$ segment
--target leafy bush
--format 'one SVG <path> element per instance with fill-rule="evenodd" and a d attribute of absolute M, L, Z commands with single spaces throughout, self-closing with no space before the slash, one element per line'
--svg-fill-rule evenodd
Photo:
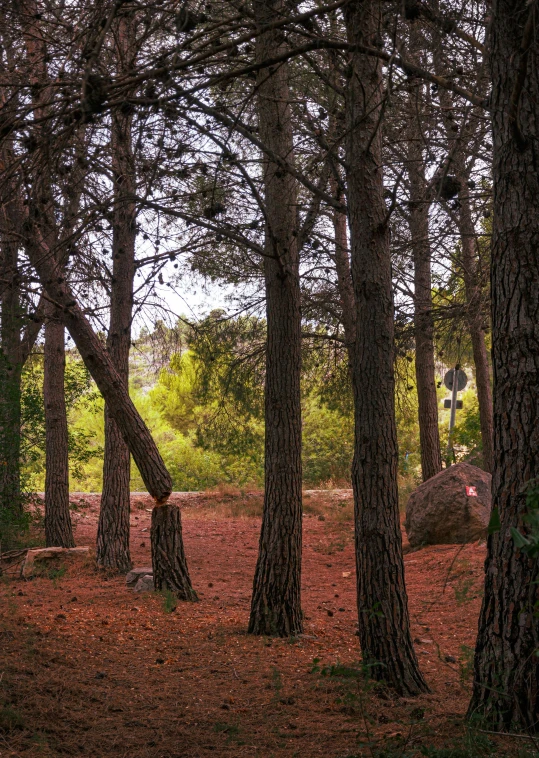
<path fill-rule="evenodd" d="M 161 352 L 162 334 L 143 332 L 133 356 L 131 395 L 155 439 L 170 472 L 175 490 L 188 491 L 212 488 L 222 484 L 240 487 L 262 487 L 264 474 L 264 366 L 265 320 L 253 317 L 227 319 L 217 311 L 197 327 L 196 333 L 183 326 L 180 340 L 170 343 L 182 352 L 170 353 L 169 339 Z M 310 487 L 349 486 L 354 436 L 353 404 L 347 358 L 344 350 L 327 349 L 325 340 L 304 346 L 302 386 L 304 483 Z M 69 354 L 66 369 L 66 395 L 69 417 L 70 468 L 72 487 L 85 491 L 101 490 L 104 440 L 104 404 L 81 361 Z M 402 507 L 421 478 L 414 359 L 406 353 L 396 360 L 396 415 L 399 450 L 399 488 Z M 23 380 L 22 436 L 22 468 L 25 490 L 43 490 L 45 430 L 42 390 L 43 372 L 42 356 L 35 356 L 26 364 Z M 458 413 L 454 439 L 461 455 L 480 463 L 481 441 L 477 400 L 473 388 L 464 393 L 464 411 Z M 447 411 L 440 411 L 442 446 L 447 444 Z M 133 490 L 145 489 L 141 477 L 133 465 L 131 483 Z M 439 402 L 447 391 L 440 387 Z M 156 374 L 155 365 L 165 366 Z"/>

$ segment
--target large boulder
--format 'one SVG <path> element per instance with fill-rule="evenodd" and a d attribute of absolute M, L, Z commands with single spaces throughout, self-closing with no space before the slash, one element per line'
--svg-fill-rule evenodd
<path fill-rule="evenodd" d="M 491 475 L 481 469 L 463 462 L 451 466 L 422 484 L 411 494 L 407 504 L 405 526 L 411 547 L 433 544 L 461 544 L 474 541 L 484 536 L 490 519 L 491 503 Z"/>
<path fill-rule="evenodd" d="M 83 546 L 79 547 L 69 548 L 54 547 L 34 549 L 28 549 L 26 556 L 21 568 L 21 578 L 28 578 L 34 575 L 37 569 L 36 565 L 43 561 L 49 561 L 53 559 L 61 559 L 70 556 L 80 556 L 87 557 L 89 550 L 89 546 Z"/>

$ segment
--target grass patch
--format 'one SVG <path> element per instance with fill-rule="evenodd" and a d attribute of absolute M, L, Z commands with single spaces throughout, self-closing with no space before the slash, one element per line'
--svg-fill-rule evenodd
<path fill-rule="evenodd" d="M 167 588 L 162 591 L 163 603 L 163 609 L 165 613 L 171 613 L 175 611 L 177 607 L 177 598 L 173 592 Z"/>

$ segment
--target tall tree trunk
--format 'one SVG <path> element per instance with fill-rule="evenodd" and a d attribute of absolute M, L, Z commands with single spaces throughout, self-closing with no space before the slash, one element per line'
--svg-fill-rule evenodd
<path fill-rule="evenodd" d="M 295 180 L 266 158 L 264 164 L 264 184 L 266 215 L 264 272 L 266 295 L 267 331 L 265 402 L 265 489 L 263 518 L 248 629 L 250 633 L 286 636 L 302 632 L 301 589 L 302 472 L 301 459 L 301 415 L 300 392 L 301 356 L 301 325 L 299 271 L 299 255 L 297 245 L 297 190 Z M 293 154 L 293 141 L 288 85 L 288 66 L 284 64 L 259 73 L 257 98 L 258 116 L 261 139 L 274 153 L 290 161 Z M 286 12 L 283 0 L 253 0 L 256 24 L 260 27 L 282 16 Z M 282 36 L 274 31 L 266 31 L 257 38 L 257 59 L 263 60 L 282 51 Z"/>
<path fill-rule="evenodd" d="M 349 363 L 351 365 L 352 355 L 356 334 L 356 312 L 350 262 L 350 251 L 348 241 L 348 224 L 346 211 L 334 208 L 331 210 L 335 245 L 334 260 L 337 277 L 337 284 Z M 329 184 L 332 197 L 339 203 L 346 201 L 342 171 L 336 158 L 343 139 L 343 110 L 342 99 L 334 92 L 329 93 L 329 125 L 328 136 L 335 152 L 331 156 Z M 339 74 L 334 54 L 328 50 L 328 61 L 327 66 L 330 80 L 336 89 L 342 89 L 343 83 L 342 74 Z M 337 32 L 336 20 L 333 14 L 329 19 L 333 34 Z"/>
<path fill-rule="evenodd" d="M 525 1 L 495 0 L 492 16 L 492 51 L 491 55 L 494 207 L 491 275 L 494 394 L 494 424 L 493 507 L 498 509 L 501 525 L 500 531 L 488 538 L 485 589 L 476 648 L 473 693 L 469 713 L 482 715 L 498 730 L 526 729 L 537 732 L 539 720 L 539 618 L 536 604 L 539 598 L 539 563 L 517 547 L 510 534 L 511 526 L 525 532 L 526 490 L 539 476 L 539 401 L 539 209 L 537 203 L 539 192 L 539 90 L 537 6 Z"/>
<path fill-rule="evenodd" d="M 69 473 L 68 450 L 68 431 L 64 384 L 65 366 L 65 327 L 59 319 L 55 308 L 49 303 L 46 308 L 44 359 L 44 383 L 43 387 L 45 414 L 46 444 L 45 518 L 45 534 L 47 546 L 64 547 L 71 547 L 75 546 L 69 508 Z"/>
<path fill-rule="evenodd" d="M 102 490 L 96 549 L 96 561 L 98 566 L 124 573 L 132 568 L 130 549 L 130 459 L 129 450 L 116 423 L 112 417 L 106 404 L 105 409 L 105 441 Z"/>
<path fill-rule="evenodd" d="M 351 53 L 346 98 L 347 135 L 346 150 L 352 270 L 356 308 L 356 339 L 352 368 L 352 377 L 355 406 L 355 449 L 352 475 L 355 506 L 355 538 L 359 632 L 363 658 L 373 678 L 384 680 L 400 693 L 411 695 L 428 690 L 419 669 L 410 634 L 398 507 L 397 464 L 398 458 L 394 400 L 394 336 L 391 267 L 387 213 L 383 194 L 381 120 L 380 108 L 383 95 L 382 65 L 374 58 Z M 351 0 L 344 9 L 348 43 L 370 45 L 373 38 L 381 35 L 381 9 L 376 0 Z"/>
<path fill-rule="evenodd" d="M 136 193 L 136 178 L 131 136 L 132 116 L 116 110 L 112 115 L 112 135 L 111 144 L 115 194 L 112 255 L 113 259 L 110 301 L 110 320 L 107 348 L 115 368 L 127 387 L 129 382 L 129 360 L 135 266 L 136 208 L 134 200 Z M 129 450 L 107 406 L 105 410 L 105 445 L 101 504 L 97 540 L 97 565 L 126 573 L 132 566 L 129 546 L 130 526 L 130 457 Z M 133 17 L 125 15 L 119 21 L 117 40 L 117 49 L 120 71 L 129 70 L 134 58 L 133 39 Z"/>
<path fill-rule="evenodd" d="M 424 160 L 421 115 L 423 111 L 423 85 L 411 83 L 408 105 L 407 165 L 410 189 L 409 220 L 414 272 L 415 371 L 417 388 L 422 477 L 424 482 L 443 470 L 438 420 L 438 404 L 435 377 L 434 342 L 434 330 L 431 276 L 431 252 L 429 236 L 429 203 Z M 417 43 L 411 31 L 411 44 Z"/>
<path fill-rule="evenodd" d="M 23 498 L 21 490 L 20 456 L 21 452 L 21 388 L 23 367 L 32 350 L 41 327 L 42 305 L 41 300 L 31 321 L 27 322 L 26 329 L 21 333 L 23 311 L 20 300 L 20 275 L 18 269 L 18 258 L 19 252 L 17 215 L 13 195 L 17 196 L 17 190 L 12 186 L 8 188 L 10 197 L 3 200 L 0 218 L 0 277 L 3 283 L 0 292 L 0 497 L 0 520 L 7 524 L 20 521 L 23 516 Z M 0 170 L 7 164 L 3 155 Z"/>
<path fill-rule="evenodd" d="M 483 454 L 483 468 L 492 473 L 493 463 L 493 406 L 490 371 L 483 324 L 485 319 L 482 294 L 477 275 L 477 237 L 474 226 L 470 201 L 470 192 L 466 185 L 467 178 L 464 164 L 457 167 L 457 177 L 461 182 L 462 189 L 459 195 L 460 208 L 459 217 L 459 228 L 462 250 L 462 264 L 467 304 L 467 318 L 472 347 L 475 369 Z"/>
<path fill-rule="evenodd" d="M 1 247 L 2 264 L 1 317 L 0 334 L 1 342 L 0 365 L 0 507 L 6 519 L 17 518 L 22 515 L 22 507 L 20 485 L 20 444 L 21 422 L 21 387 L 22 365 L 20 358 L 20 333 L 21 329 L 20 310 L 20 287 L 17 263 L 18 247 L 9 237 L 9 224 L 4 205 L 4 210 L 2 222 L 7 224 L 7 234 L 3 236 Z"/>
<path fill-rule="evenodd" d="M 346 344 L 349 355 L 352 355 L 356 334 L 356 315 L 354 295 L 351 272 L 347 231 L 347 220 L 345 212 L 333 208 L 332 213 L 335 247 L 334 259 L 337 276 L 337 282 Z M 343 196 L 336 180 L 333 176 L 330 181 L 332 195 L 337 201 L 342 202 Z"/>
<path fill-rule="evenodd" d="M 490 372 L 483 325 L 485 318 L 481 285 L 478 278 L 477 236 L 473 218 L 470 194 L 467 184 L 470 177 L 466 162 L 466 150 L 473 151 L 477 141 L 473 132 L 473 124 L 478 114 L 465 115 L 470 123 L 462 125 L 455 132 L 455 120 L 453 114 L 453 95 L 446 90 L 440 88 L 439 99 L 442 106 L 443 119 L 449 151 L 448 174 L 454 174 L 460 185 L 458 197 L 460 207 L 456 216 L 461 242 L 461 267 L 465 286 L 467 323 L 471 341 L 475 368 L 483 453 L 483 464 L 485 469 L 490 472 L 493 464 L 493 410 Z M 443 72 L 442 45 L 440 41 L 434 51 L 435 68 Z"/>

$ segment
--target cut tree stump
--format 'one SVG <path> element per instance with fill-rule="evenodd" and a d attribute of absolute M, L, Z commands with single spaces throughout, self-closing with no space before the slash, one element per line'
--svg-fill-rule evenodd
<path fill-rule="evenodd" d="M 151 542 L 154 585 L 156 590 L 168 589 L 176 595 L 180 600 L 194 601 L 198 599 L 196 594 L 192 587 L 183 546 L 180 508 L 175 505 L 166 504 L 155 506 L 152 513 L 151 534 Z"/>
<path fill-rule="evenodd" d="M 56 547 L 28 550 L 26 557 L 21 569 L 21 578 L 27 578 L 33 575 L 35 561 L 46 560 L 71 555 L 78 555 L 87 554 L 89 550 L 89 546 L 83 547 L 66 548 Z"/>

